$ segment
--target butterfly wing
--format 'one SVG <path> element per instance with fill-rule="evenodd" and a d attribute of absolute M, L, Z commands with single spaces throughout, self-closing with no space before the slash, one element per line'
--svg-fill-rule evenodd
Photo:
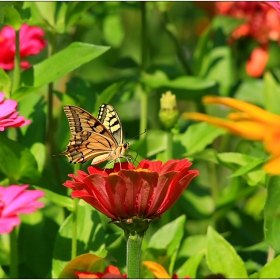
<path fill-rule="evenodd" d="M 98 116 L 98 120 L 110 131 L 114 138 L 118 145 L 119 144 L 123 144 L 123 134 L 122 125 L 119 117 L 118 114 L 114 108 L 114 107 L 108 104 L 102 104 L 99 109 Z"/>
<path fill-rule="evenodd" d="M 69 123 L 70 129 L 72 136 L 66 150 L 62 154 L 66 155 L 70 163 L 82 163 L 88 160 L 93 158 L 92 164 L 97 164 L 110 159 L 111 157 L 111 152 L 115 150 L 118 144 L 114 138 L 111 132 L 97 119 L 88 112 L 80 107 L 74 106 L 64 106 L 64 110 L 68 119 Z"/>

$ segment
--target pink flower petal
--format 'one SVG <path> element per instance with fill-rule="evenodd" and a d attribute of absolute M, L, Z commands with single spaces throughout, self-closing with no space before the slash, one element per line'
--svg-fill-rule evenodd
<path fill-rule="evenodd" d="M 13 229 L 14 227 L 19 225 L 20 223 L 20 218 L 16 216 L 13 216 L 9 217 L 0 217 L 0 234 L 10 233 Z"/>

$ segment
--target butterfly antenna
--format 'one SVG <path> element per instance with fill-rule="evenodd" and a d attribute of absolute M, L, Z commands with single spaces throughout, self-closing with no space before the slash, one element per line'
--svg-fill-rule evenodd
<path fill-rule="evenodd" d="M 132 139 L 133 139 L 142 135 L 147 132 L 147 129 L 145 129 L 145 131 L 131 138 Z"/>

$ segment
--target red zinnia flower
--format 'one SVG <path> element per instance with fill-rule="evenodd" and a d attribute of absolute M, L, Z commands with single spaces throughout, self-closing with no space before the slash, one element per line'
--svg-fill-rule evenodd
<path fill-rule="evenodd" d="M 98 210 L 113 220 L 128 219 L 135 217 L 142 219 L 155 219 L 170 208 L 177 200 L 189 184 L 191 180 L 200 173 L 196 170 L 188 170 L 192 163 L 185 159 L 181 160 L 170 160 L 163 164 L 159 161 L 142 160 L 136 169 L 131 163 L 116 163 L 113 169 L 102 169 L 92 166 L 88 168 L 89 175 L 83 171 L 77 171 L 78 175 L 69 174 L 74 180 L 64 182 L 64 186 L 73 189 L 72 198 L 81 198 Z"/>
<path fill-rule="evenodd" d="M 231 35 L 232 39 L 236 40 L 242 37 L 249 37 L 254 39 L 259 42 L 260 46 L 254 49 L 249 59 L 246 63 L 246 71 L 249 76 L 258 77 L 262 75 L 266 66 L 268 59 L 268 46 L 269 40 L 280 42 L 280 28 L 279 5 L 277 2 L 216 2 L 216 8 L 217 14 L 228 15 L 237 18 L 244 19 L 246 22 L 233 31 Z M 265 5 L 267 3 L 270 5 Z"/>
<path fill-rule="evenodd" d="M 217 14 L 226 15 L 246 20 L 247 21 L 235 30 L 232 35 L 233 39 L 237 39 L 243 36 L 248 36 L 253 38 L 261 44 L 267 44 L 269 40 L 280 41 L 280 19 L 278 14 L 276 10 L 268 5 L 264 5 L 264 3 L 260 2 L 216 2 L 216 6 Z"/>
<path fill-rule="evenodd" d="M 87 278 L 92 279 L 102 279 L 100 278 L 107 279 L 111 279 L 115 278 L 118 279 L 127 278 L 126 275 L 127 274 L 121 274 L 120 270 L 116 267 L 112 265 L 109 265 L 102 274 L 102 272 L 86 272 L 76 271 L 75 274 L 78 278 L 83 279 Z"/>
<path fill-rule="evenodd" d="M 30 124 L 31 120 L 24 120 L 26 119 L 22 116 L 18 116 L 19 112 L 16 111 L 17 103 L 16 101 L 9 99 L 4 101 L 4 93 L 0 92 L 0 131 L 4 131 L 6 129 L 4 128 L 13 127 L 19 127 L 24 126 L 28 124 Z"/>
<path fill-rule="evenodd" d="M 44 204 L 36 200 L 45 195 L 43 191 L 37 190 L 25 190 L 29 185 L 20 186 L 12 185 L 8 187 L 4 187 L 0 186 L 0 234 L 7 233 L 11 232 L 15 226 L 20 225 L 20 218 L 17 216 L 20 214 L 28 214 L 36 211 L 36 208 L 40 208 L 44 206 Z"/>
<path fill-rule="evenodd" d="M 46 41 L 41 38 L 44 36 L 44 32 L 41 28 L 34 26 L 29 26 L 26 24 L 22 24 L 20 31 L 20 57 L 23 58 L 27 56 L 34 55 L 38 54 L 46 45 Z M 0 68 L 3 68 L 5 70 L 10 70 L 14 68 L 15 46 L 15 29 L 9 26 L 5 26 L 0 32 Z M 26 61 L 22 61 L 20 64 L 21 67 L 25 69 L 29 68 L 31 65 Z"/>

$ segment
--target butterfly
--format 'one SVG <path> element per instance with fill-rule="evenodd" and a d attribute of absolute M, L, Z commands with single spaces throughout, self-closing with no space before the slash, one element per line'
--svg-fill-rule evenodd
<path fill-rule="evenodd" d="M 120 161 L 120 158 L 126 158 L 125 153 L 129 147 L 129 142 L 123 143 L 123 133 L 121 121 L 115 109 L 110 105 L 106 104 L 102 104 L 99 109 L 98 116 L 97 118 L 95 117 L 85 110 L 77 106 L 69 105 L 63 107 L 68 120 L 72 137 L 69 142 L 66 150 L 60 154 L 66 155 L 70 163 L 83 163 L 91 159 L 92 159 L 92 165 L 96 165 L 106 161 Z"/>

